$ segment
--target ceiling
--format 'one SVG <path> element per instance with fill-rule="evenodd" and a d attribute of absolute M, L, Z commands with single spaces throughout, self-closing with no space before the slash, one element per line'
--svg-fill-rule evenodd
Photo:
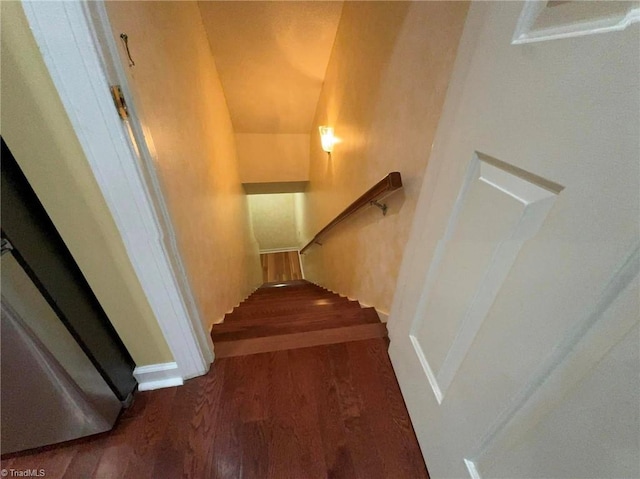
<path fill-rule="evenodd" d="M 342 2 L 308 1 L 299 2 L 271 1 L 200 1 L 199 5 L 236 133 L 310 133 L 316 107 L 336 33 L 342 9 Z"/>

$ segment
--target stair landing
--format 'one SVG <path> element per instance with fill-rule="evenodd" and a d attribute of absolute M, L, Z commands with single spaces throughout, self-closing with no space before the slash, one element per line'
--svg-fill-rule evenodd
<path fill-rule="evenodd" d="M 374 308 L 362 308 L 357 301 L 351 301 L 306 280 L 297 280 L 278 283 L 266 283 L 257 290 L 230 313 L 226 315 L 222 323 L 214 325 L 211 332 L 217 358 L 230 357 L 340 343 L 353 341 L 387 337 L 386 325 L 380 321 Z"/>

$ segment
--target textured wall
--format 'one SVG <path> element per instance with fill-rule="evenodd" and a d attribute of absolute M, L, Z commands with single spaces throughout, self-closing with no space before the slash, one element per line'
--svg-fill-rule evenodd
<path fill-rule="evenodd" d="M 155 147 L 157 167 L 191 285 L 200 309 L 205 328 L 218 320 L 262 281 L 257 246 L 250 231 L 247 201 L 240 184 L 234 136 L 228 110 L 197 4 L 193 2 L 133 2 L 106 2 L 115 35 L 124 32 L 128 33 L 130 49 L 136 64 L 133 68 L 126 67 L 144 124 L 152 136 Z"/>
<path fill-rule="evenodd" d="M 369 208 L 341 225 L 323 241 L 323 247 L 315 246 L 302 257 L 307 278 L 385 312 L 389 312 L 404 248 L 412 222 L 418 193 L 437 125 L 468 6 L 467 2 L 346 2 L 317 109 L 311 138 L 310 183 L 305 200 L 303 237 L 307 240 L 351 202 L 391 171 L 401 171 L 405 188 L 386 200 L 389 210 L 385 218 L 376 208 Z M 331 160 L 321 149 L 317 129 L 318 125 L 331 125 L 342 142 L 336 145 Z"/>
<path fill-rule="evenodd" d="M 104 310 L 138 366 L 174 361 L 130 262 L 122 240 L 59 98 L 25 18 L 19 2 L 0 2 L 2 14 L 2 135 L 83 273 Z"/>
<path fill-rule="evenodd" d="M 236 144 L 238 155 L 241 182 L 247 183 L 308 181 L 309 177 L 309 161 L 310 139 L 309 134 L 236 134 Z"/>
<path fill-rule="evenodd" d="M 303 193 L 288 193 L 282 194 L 249 195 L 249 201 L 254 234 L 261 251 L 273 249 L 298 249 L 299 245 L 297 230 L 296 211 L 295 206 L 297 197 Z"/>

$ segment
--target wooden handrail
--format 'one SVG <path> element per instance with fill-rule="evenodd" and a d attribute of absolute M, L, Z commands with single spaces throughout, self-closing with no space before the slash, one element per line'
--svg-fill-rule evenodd
<path fill-rule="evenodd" d="M 316 234 L 313 239 L 300 250 L 301 255 L 330 230 L 344 220 L 361 209 L 372 204 L 380 206 L 377 201 L 383 199 L 396 190 L 402 188 L 402 181 L 400 172 L 391 172 L 385 177 L 352 203 Z M 382 211 L 386 213 L 386 205 Z"/>

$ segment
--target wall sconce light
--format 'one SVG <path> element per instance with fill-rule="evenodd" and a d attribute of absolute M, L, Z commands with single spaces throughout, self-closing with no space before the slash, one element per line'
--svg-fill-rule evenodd
<path fill-rule="evenodd" d="M 322 149 L 330 155 L 333 150 L 334 144 L 338 141 L 334 136 L 334 131 L 332 127 L 324 126 L 320 126 L 319 129 L 321 140 Z"/>

